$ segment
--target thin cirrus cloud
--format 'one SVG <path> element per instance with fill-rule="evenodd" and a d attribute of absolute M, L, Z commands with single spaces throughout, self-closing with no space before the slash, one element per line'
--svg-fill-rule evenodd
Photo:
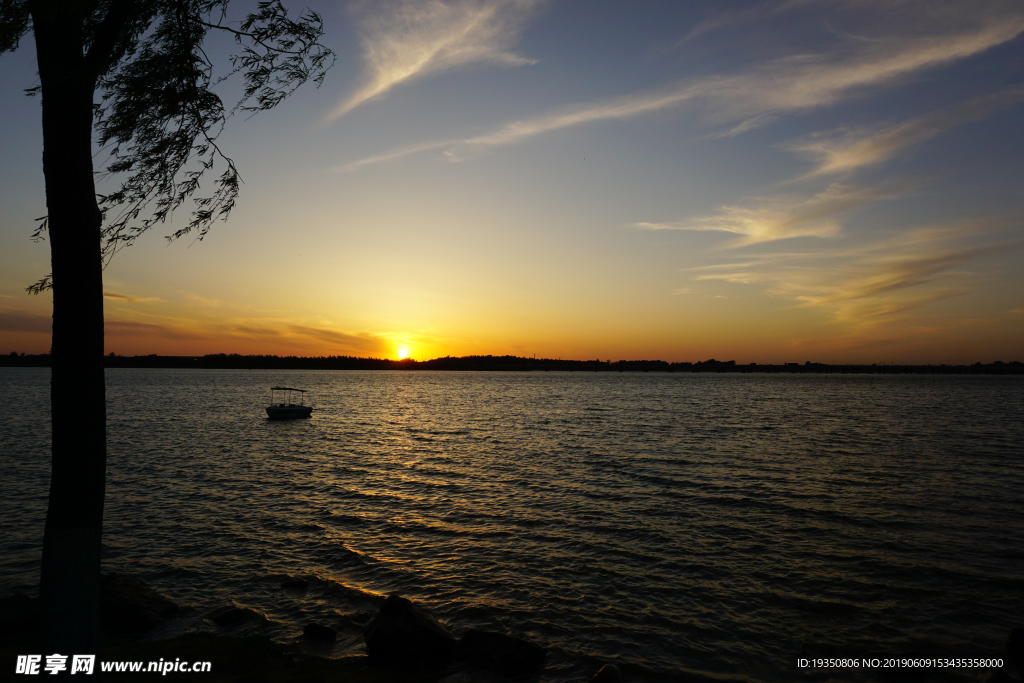
<path fill-rule="evenodd" d="M 26 332 L 51 334 L 52 330 L 52 317 L 28 312 L 15 308 L 0 308 L 0 331 L 9 332 Z"/>
<path fill-rule="evenodd" d="M 275 348 L 288 347 L 296 349 L 318 350 L 327 345 L 333 354 L 380 355 L 386 353 L 388 346 L 384 335 L 369 333 L 348 333 L 328 328 L 318 327 L 273 318 L 235 318 L 212 330 L 216 337 L 232 337 L 259 344 L 264 343 Z"/>
<path fill-rule="evenodd" d="M 103 291 L 103 298 L 126 303 L 138 303 L 159 302 L 163 300 L 156 297 L 139 297 L 107 291 Z"/>
<path fill-rule="evenodd" d="M 724 206 L 715 214 L 677 223 L 662 223 L 640 222 L 632 225 L 637 228 L 651 230 L 715 231 L 735 234 L 741 237 L 726 246 L 737 247 L 797 237 L 833 237 L 842 229 L 836 219 L 839 215 L 864 205 L 898 196 L 911 185 L 906 182 L 871 188 L 833 184 L 817 194 L 802 198 L 785 197 L 758 200 L 749 206 Z"/>
<path fill-rule="evenodd" d="M 398 0 L 390 3 L 371 4 L 372 12 L 360 22 L 360 39 L 366 64 L 366 72 L 363 85 L 334 109 L 328 120 L 337 119 L 370 100 L 381 97 L 396 86 L 409 80 L 472 63 L 494 63 L 505 66 L 531 65 L 537 61 L 516 54 L 511 51 L 525 23 L 540 4 L 540 0 L 471 0 L 439 1 Z"/>
<path fill-rule="evenodd" d="M 870 88 L 890 85 L 911 74 L 975 55 L 1013 39 L 1024 30 L 1024 14 L 992 22 L 971 31 L 920 38 L 882 40 L 861 45 L 852 53 L 840 56 L 800 55 L 780 59 L 736 76 L 709 81 L 702 96 L 708 99 L 709 122 L 731 126 L 719 136 L 733 136 L 763 125 L 783 114 L 797 113 L 835 104 L 844 99 Z"/>
<path fill-rule="evenodd" d="M 900 290 L 932 284 L 939 276 L 945 276 L 986 254 L 996 253 L 997 249 L 993 247 L 948 250 L 932 253 L 900 255 L 883 262 L 874 264 L 852 277 L 822 293 L 801 295 L 797 298 L 807 304 L 814 306 L 881 297 Z"/>
<path fill-rule="evenodd" d="M 381 354 L 385 352 L 387 347 L 387 342 L 379 335 L 371 333 L 362 333 L 352 334 L 329 329 L 293 324 L 288 327 L 293 334 L 314 340 L 319 343 L 329 343 L 340 351 L 345 351 L 349 353 L 356 353 Z"/>
<path fill-rule="evenodd" d="M 128 337 L 155 337 L 177 341 L 201 341 L 207 338 L 202 334 L 175 326 L 153 323 L 125 320 L 107 320 L 105 324 L 105 329 L 108 336 L 123 338 Z"/>
<path fill-rule="evenodd" d="M 888 160 L 903 148 L 924 142 L 953 127 L 980 119 L 996 111 L 1013 105 L 1024 99 L 1024 87 L 1019 86 L 1003 91 L 975 98 L 955 106 L 888 128 L 866 133 L 862 131 L 840 131 L 813 135 L 788 145 L 787 149 L 815 162 L 817 167 L 799 179 L 822 175 L 845 173 Z"/>
<path fill-rule="evenodd" d="M 451 161 L 462 161 L 486 148 L 513 144 L 546 132 L 600 120 L 623 119 L 673 106 L 693 97 L 696 93 L 692 87 L 683 90 L 624 97 L 604 103 L 570 107 L 551 114 L 511 123 L 489 133 L 470 138 L 428 142 L 412 145 L 369 157 L 330 169 L 339 172 L 351 172 L 362 167 L 392 160 L 421 152 L 445 148 L 444 156 Z"/>
<path fill-rule="evenodd" d="M 935 248 L 922 252 L 903 253 L 886 260 L 854 259 L 831 275 L 821 272 L 807 273 L 813 277 L 802 282 L 798 279 L 780 285 L 787 289 L 802 306 L 832 309 L 832 319 L 837 322 L 852 322 L 872 326 L 906 316 L 912 311 L 934 302 L 970 293 L 975 275 L 968 268 L 973 262 L 999 252 L 1001 246 L 941 250 Z"/>
<path fill-rule="evenodd" d="M 770 294 L 790 299 L 802 307 L 822 307 L 832 311 L 833 321 L 873 324 L 890 320 L 933 302 L 970 293 L 985 276 L 976 271 L 975 264 L 991 256 L 1021 249 L 1024 244 L 1015 236 L 1023 216 L 1015 214 L 984 219 L 916 229 L 892 238 L 831 250 L 766 254 L 739 262 L 716 264 L 694 268 L 693 281 L 721 281 L 761 287 Z"/>
<path fill-rule="evenodd" d="M 550 114 L 508 124 L 489 133 L 471 138 L 428 142 L 413 145 L 382 154 L 375 155 L 332 169 L 341 172 L 350 172 L 366 166 L 392 160 L 416 153 L 445 148 L 444 156 L 450 161 L 461 161 L 486 148 L 512 144 L 543 133 L 599 120 L 623 119 L 673 106 L 693 97 L 695 93 L 691 87 L 675 92 L 671 91 L 626 97 L 603 103 L 572 107 Z"/>
<path fill-rule="evenodd" d="M 330 169 L 345 172 L 429 150 L 445 149 L 444 157 L 452 161 L 466 160 L 490 148 L 518 143 L 545 133 L 603 120 L 624 119 L 688 104 L 702 108 L 708 125 L 726 128 L 712 137 L 735 136 L 766 124 L 782 115 L 800 113 L 831 105 L 872 88 L 885 87 L 915 73 L 972 56 L 1016 38 L 1024 29 L 1024 13 L 994 18 L 970 30 L 925 37 L 889 39 L 857 44 L 854 49 L 828 54 L 790 56 L 754 66 L 744 72 L 728 76 L 715 76 L 605 101 L 564 107 L 554 112 L 509 123 L 490 132 L 465 139 L 427 142 L 372 156 Z M 960 112 L 967 121 L 972 114 Z"/>

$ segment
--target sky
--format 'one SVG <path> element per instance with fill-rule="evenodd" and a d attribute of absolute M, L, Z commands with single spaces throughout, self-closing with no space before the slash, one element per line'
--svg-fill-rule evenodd
<path fill-rule="evenodd" d="M 184 210 L 115 256 L 105 270 L 106 351 L 124 355 L 225 353 L 429 358 L 481 354 L 612 360 L 954 364 L 1024 359 L 1024 4 L 1017 0 L 782 0 L 754 2 L 551 0 L 409 0 L 316 2 L 308 6 L 321 14 L 337 61 L 319 90 L 307 85 L 271 112 L 233 118 L 220 140 L 244 178 L 238 207 L 202 241 L 164 239 L 188 220 Z M 21 94 L 37 82 L 34 45 L 26 38 L 18 52 L 0 57 L 0 353 L 48 351 L 53 299 L 23 291 L 50 271 L 48 244 L 30 239 L 37 218 L 45 214 L 39 100 Z M 225 65 L 232 45 L 212 37 L 207 51 Z M 239 89 L 230 81 L 219 92 L 227 103 Z"/>

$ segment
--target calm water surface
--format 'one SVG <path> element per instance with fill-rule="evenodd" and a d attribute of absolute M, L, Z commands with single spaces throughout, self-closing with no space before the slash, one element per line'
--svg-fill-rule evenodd
<path fill-rule="evenodd" d="M 602 662 L 617 662 L 632 681 L 715 680 L 728 675 L 758 681 L 875 680 L 866 674 L 798 671 L 797 657 L 996 656 L 1024 610 L 1024 387 L 1021 377 L 674 374 L 107 370 L 109 454 L 104 569 L 137 575 L 191 610 L 153 636 L 214 627 L 202 615 L 229 603 L 266 613 L 272 638 L 291 643 L 310 620 L 339 628 L 339 643 L 320 654 L 362 653 L 361 631 L 387 594 L 400 593 L 428 607 L 458 635 L 471 626 L 521 635 L 550 647 L 548 667 L 531 681 L 583 681 Z M 0 390 L 20 408 L 0 415 L 4 469 L 0 492 L 0 594 L 35 591 L 48 475 L 48 369 L 0 369 Z M 311 389 L 317 409 L 309 421 L 266 421 L 267 387 L 278 383 Z M 307 592 L 285 591 L 279 584 L 290 577 L 310 580 Z M 947 670 L 930 674 L 930 680 L 963 680 Z"/>

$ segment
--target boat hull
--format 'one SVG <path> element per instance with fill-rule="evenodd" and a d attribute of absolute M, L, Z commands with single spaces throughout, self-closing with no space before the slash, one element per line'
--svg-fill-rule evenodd
<path fill-rule="evenodd" d="M 268 406 L 266 410 L 269 419 L 286 419 L 307 418 L 311 416 L 312 406 L 297 406 L 291 405 L 289 406 Z"/>

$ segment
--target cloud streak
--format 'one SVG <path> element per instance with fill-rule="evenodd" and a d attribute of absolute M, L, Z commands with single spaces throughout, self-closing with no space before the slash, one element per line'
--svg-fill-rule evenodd
<path fill-rule="evenodd" d="M 288 329 L 294 334 L 330 344 L 337 347 L 336 352 L 380 354 L 384 353 L 388 343 L 379 335 L 366 333 L 360 334 L 352 334 L 329 329 L 292 324 Z"/>
<path fill-rule="evenodd" d="M 830 106 L 857 94 L 892 85 L 913 74 L 972 56 L 1013 39 L 1024 30 L 1024 14 L 1016 13 L 961 32 L 923 37 L 886 39 L 856 44 L 854 48 L 827 54 L 789 56 L 752 67 L 742 73 L 683 82 L 662 90 L 637 93 L 606 101 L 569 106 L 547 114 L 509 123 L 488 133 L 456 141 L 433 141 L 370 157 L 333 169 L 347 171 L 425 151 L 446 148 L 444 156 L 451 161 L 461 161 L 494 147 L 515 144 L 549 132 L 599 121 L 624 119 L 685 105 L 701 109 L 709 125 L 726 128 L 712 137 L 735 136 L 764 125 L 778 117 Z M 980 114 L 968 110 L 1002 106 L 984 98 L 946 114 L 964 121 Z M 901 133 L 909 141 L 926 134 L 927 126 L 956 125 L 938 120 L 916 122 L 918 127 Z"/>
<path fill-rule="evenodd" d="M 48 334 L 52 332 L 52 317 L 30 313 L 14 308 L 2 308 L 0 312 L 0 331 L 9 332 L 21 332 L 44 333 Z"/>
<path fill-rule="evenodd" d="M 508 124 L 492 132 L 457 142 L 445 155 L 454 160 L 459 160 L 463 153 L 468 153 L 476 149 L 513 144 L 534 136 L 560 129 L 602 120 L 623 119 L 672 107 L 692 99 L 701 92 L 700 85 L 670 91 L 625 97 L 603 103 L 573 107 L 551 114 Z"/>
<path fill-rule="evenodd" d="M 817 306 L 877 297 L 904 289 L 932 284 L 938 276 L 949 273 L 985 255 L 996 253 L 1003 247 L 985 247 L 949 250 L 932 253 L 902 255 L 871 267 L 857 277 L 849 279 L 825 293 L 799 296 L 798 299 L 812 306 Z"/>
<path fill-rule="evenodd" d="M 446 2 L 439 0 L 397 0 L 392 2 L 370 5 L 374 12 L 360 21 L 360 31 L 366 69 L 363 85 L 332 112 L 328 120 L 335 120 L 368 101 L 381 97 L 398 85 L 409 80 L 472 63 L 493 63 L 505 66 L 519 66 L 536 62 L 510 51 L 528 19 L 541 0 L 457 0 Z"/>
<path fill-rule="evenodd" d="M 168 325 L 135 321 L 117 320 L 105 322 L 105 331 L 108 336 L 117 338 L 134 337 L 157 337 L 163 339 L 171 339 L 177 341 L 201 341 L 207 338 L 204 334 Z"/>
<path fill-rule="evenodd" d="M 137 303 L 158 302 L 163 300 L 156 297 L 137 297 L 130 295 L 126 295 L 114 292 L 104 291 L 103 296 L 104 298 L 127 303 Z"/>
<path fill-rule="evenodd" d="M 763 125 L 781 115 L 802 112 L 834 104 L 859 92 L 892 84 L 914 73 L 933 68 L 975 55 L 1013 39 L 1024 30 L 1024 16 L 991 23 L 974 30 L 955 34 L 908 39 L 892 39 L 862 44 L 852 53 L 839 56 L 801 55 L 784 58 L 754 69 L 746 73 L 705 83 L 703 96 L 708 100 L 709 120 L 714 124 L 736 124 L 720 135 L 733 136 Z"/>
<path fill-rule="evenodd" d="M 692 88 L 685 88 L 679 91 L 666 91 L 638 96 L 630 96 L 602 103 L 569 107 L 550 114 L 511 123 L 488 133 L 470 138 L 429 142 L 413 145 L 362 159 L 330 170 L 342 172 L 350 172 L 365 166 L 393 160 L 421 152 L 447 148 L 443 155 L 450 161 L 463 161 L 487 148 L 513 144 L 544 133 L 596 121 L 615 119 L 624 119 L 674 106 L 694 97 L 696 91 Z"/>
<path fill-rule="evenodd" d="M 771 254 L 734 263 L 716 264 L 695 269 L 694 281 L 719 281 L 763 287 L 768 293 L 790 299 L 802 307 L 821 307 L 832 310 L 833 321 L 873 326 L 891 321 L 929 303 L 968 294 L 984 274 L 971 271 L 972 265 L 998 254 L 1021 249 L 1024 245 L 1015 235 L 1021 224 L 1021 214 L 919 229 L 897 237 L 853 247 L 809 253 Z"/>
<path fill-rule="evenodd" d="M 657 223 L 643 222 L 635 223 L 633 227 L 650 230 L 718 231 L 740 235 L 739 239 L 727 245 L 734 248 L 765 242 L 798 237 L 832 237 L 840 232 L 841 226 L 835 219 L 839 215 L 861 206 L 897 196 L 909 186 L 905 183 L 876 188 L 862 188 L 835 183 L 816 195 L 800 199 L 788 198 L 762 199 L 753 206 L 724 206 L 716 214 L 676 223 Z"/>
<path fill-rule="evenodd" d="M 789 150 L 816 162 L 816 168 L 800 178 L 849 172 L 888 160 L 903 148 L 924 142 L 953 127 L 980 119 L 996 111 L 1013 105 L 1024 99 L 1024 87 L 1016 87 L 1008 90 L 972 99 L 959 105 L 912 120 L 896 126 L 868 133 L 860 131 L 841 131 L 815 135 L 788 145 Z"/>
<path fill-rule="evenodd" d="M 247 348 L 249 352 L 266 353 L 266 349 L 286 350 L 299 353 L 322 353 L 343 355 L 384 356 L 390 347 L 388 334 L 363 332 L 351 333 L 274 318 L 237 318 L 214 322 L 185 318 L 158 317 L 150 321 L 130 320 L 113 320 L 106 323 L 107 336 L 110 341 L 122 344 L 130 340 L 141 340 L 150 343 L 160 340 L 170 340 L 176 343 L 190 342 L 188 353 L 207 353 L 228 348 Z M 0 309 L 0 331 L 6 323 L 11 329 L 30 331 L 49 332 L 49 318 L 28 315 L 6 316 L 4 310 Z"/>

